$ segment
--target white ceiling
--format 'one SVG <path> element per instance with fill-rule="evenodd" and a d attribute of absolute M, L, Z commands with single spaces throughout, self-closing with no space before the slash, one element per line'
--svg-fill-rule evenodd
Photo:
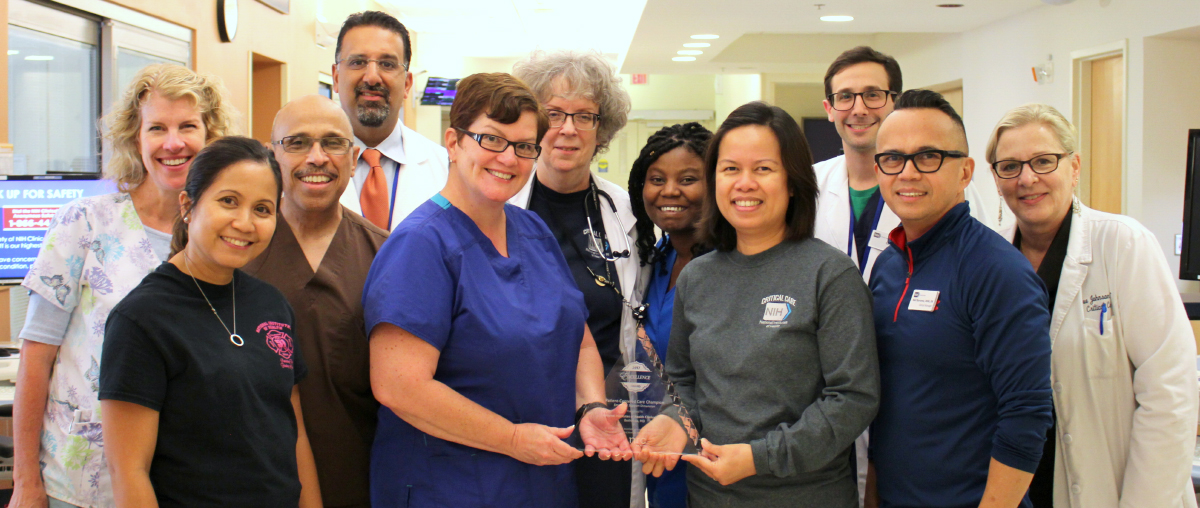
<path fill-rule="evenodd" d="M 810 72 L 813 68 L 822 72 L 840 52 L 859 44 L 894 45 L 925 44 L 951 33 L 959 33 L 1036 8 L 1055 8 L 1034 0 L 648 0 L 624 60 L 622 73 L 704 73 Z M 712 42 L 694 62 L 673 62 L 671 58 L 688 42 Z M 826 15 L 851 15 L 855 21 L 841 23 L 822 22 L 819 18 Z M 720 39 L 708 41 L 690 40 L 692 34 L 718 34 Z M 965 4 L 960 8 L 938 8 L 937 4 L 951 2 Z"/>
<path fill-rule="evenodd" d="M 595 49 L 620 61 L 629 45 L 646 0 L 605 0 L 598 2 L 571 0 L 457 0 L 446 2 L 423 0 L 375 0 L 389 12 L 396 16 L 408 27 L 420 34 L 450 34 L 453 38 L 439 37 L 439 41 L 453 40 L 456 48 L 439 48 L 438 54 L 459 54 L 466 58 L 513 58 L 523 56 L 535 49 Z"/>

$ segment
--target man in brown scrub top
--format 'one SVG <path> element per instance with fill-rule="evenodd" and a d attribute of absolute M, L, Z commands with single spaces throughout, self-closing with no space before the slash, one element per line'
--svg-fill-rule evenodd
<path fill-rule="evenodd" d="M 359 149 L 354 146 L 350 120 L 335 102 L 313 94 L 288 103 L 275 116 L 272 133 L 272 148 L 282 170 L 283 192 L 275 235 L 267 249 L 243 270 L 281 290 L 296 312 L 296 341 L 309 365 L 309 375 L 300 384 L 303 415 L 316 462 L 325 507 L 369 507 L 368 475 L 370 446 L 373 441 L 379 404 L 372 395 L 369 376 L 369 346 L 365 335 L 361 299 L 364 282 L 372 261 L 388 234 L 338 202 L 352 177 Z"/>

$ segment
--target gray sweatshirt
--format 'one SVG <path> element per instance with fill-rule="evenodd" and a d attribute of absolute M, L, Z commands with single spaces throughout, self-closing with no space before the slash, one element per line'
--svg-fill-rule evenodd
<path fill-rule="evenodd" d="M 850 463 L 853 442 L 874 419 L 879 401 L 879 375 L 870 294 L 854 264 L 845 254 L 814 238 L 800 241 L 788 241 L 749 257 L 735 251 L 710 253 L 691 261 L 678 278 L 667 364 L 668 373 L 704 438 L 717 445 L 750 443 L 757 474 L 723 488 L 697 468 L 687 470 L 691 507 L 772 507 L 857 508 L 858 499 L 855 476 Z"/>

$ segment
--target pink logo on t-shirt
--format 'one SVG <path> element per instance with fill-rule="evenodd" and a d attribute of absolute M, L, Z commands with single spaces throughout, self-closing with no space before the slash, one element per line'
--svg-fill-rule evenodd
<path fill-rule="evenodd" d="M 293 349 L 292 338 L 284 330 L 291 330 L 290 325 L 271 321 L 260 324 L 257 328 L 257 332 L 261 333 L 266 329 L 266 344 L 281 357 L 281 367 L 289 369 L 293 369 L 293 360 L 292 362 Z"/>

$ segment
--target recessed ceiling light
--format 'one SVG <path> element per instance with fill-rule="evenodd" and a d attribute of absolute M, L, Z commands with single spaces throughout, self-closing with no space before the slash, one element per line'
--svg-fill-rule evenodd
<path fill-rule="evenodd" d="M 823 16 L 819 18 L 823 21 L 830 22 L 848 22 L 854 19 L 852 16 L 844 15 L 831 15 L 829 16 Z"/>
<path fill-rule="evenodd" d="M 964 6 L 964 4 L 956 3 L 947 3 L 943 4 L 938 4 L 937 7 L 944 8 L 959 8 Z"/>
<path fill-rule="evenodd" d="M 703 54 L 703 51 L 697 50 L 681 50 L 677 51 L 678 56 L 679 55 L 699 55 Z"/>
<path fill-rule="evenodd" d="M 678 62 L 689 62 L 694 61 L 697 59 L 695 57 L 691 56 L 676 56 L 678 57 L 673 57 L 672 60 Z"/>
<path fill-rule="evenodd" d="M 15 55 L 19 54 L 19 50 L 8 50 L 7 53 L 9 55 Z"/>
<path fill-rule="evenodd" d="M 706 48 L 711 46 L 711 44 L 709 43 L 686 43 L 682 46 L 688 48 Z"/>
<path fill-rule="evenodd" d="M 720 35 L 710 34 L 699 34 L 697 35 L 692 35 L 690 39 L 705 40 L 718 39 Z"/>
<path fill-rule="evenodd" d="M 48 56 L 33 55 L 29 56 L 25 56 L 24 60 L 31 61 L 50 61 L 55 58 L 52 56 Z"/>

